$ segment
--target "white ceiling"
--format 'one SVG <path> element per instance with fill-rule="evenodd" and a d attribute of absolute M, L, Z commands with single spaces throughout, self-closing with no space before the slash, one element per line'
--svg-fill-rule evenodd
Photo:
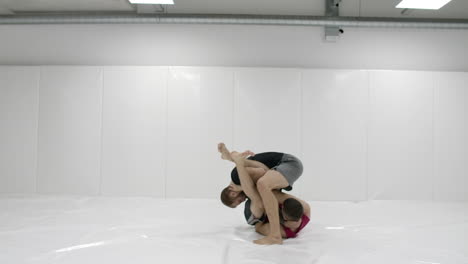
<path fill-rule="evenodd" d="M 206 14 L 248 14 L 271 15 L 293 15 L 316 16 L 323 16 L 325 12 L 325 0 L 175 0 L 175 5 L 167 7 L 166 12 L 170 14 L 181 13 Z M 411 10 L 408 14 L 402 15 L 401 10 L 394 8 L 401 0 L 342 0 L 340 7 L 340 16 L 386 17 L 427 18 L 449 18 L 468 19 L 468 0 L 453 0 L 440 10 Z M 135 7 L 130 4 L 127 0 L 0 0 L 0 14 L 7 14 L 27 12 L 135 12 Z"/>

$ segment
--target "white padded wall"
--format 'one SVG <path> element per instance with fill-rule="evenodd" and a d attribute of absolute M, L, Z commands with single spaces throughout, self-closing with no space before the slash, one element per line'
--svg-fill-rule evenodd
<path fill-rule="evenodd" d="M 439 73 L 436 75 L 435 104 L 435 113 L 434 164 L 434 200 L 459 200 L 468 201 L 468 73 Z"/>
<path fill-rule="evenodd" d="M 368 71 L 324 70 L 304 70 L 302 80 L 302 135 L 304 173 L 300 182 L 297 187 L 304 199 L 317 200 L 366 200 L 367 175 L 366 170 L 367 161 L 366 156 L 368 108 Z"/>
<path fill-rule="evenodd" d="M 36 191 L 37 133 L 38 91 L 39 68 L 35 67 L 0 67 L 0 193 L 31 193 Z"/>
<path fill-rule="evenodd" d="M 166 99 L 167 67 L 104 67 L 104 73 L 102 154 L 102 176 L 101 192 L 105 195 L 149 195 L 157 197 L 165 197 L 165 150 L 166 128 Z"/>
<path fill-rule="evenodd" d="M 235 74 L 234 129 L 234 149 L 241 151 L 249 149 L 254 152 L 279 151 L 289 153 L 299 157 L 301 155 L 300 140 L 300 105 L 301 101 L 300 80 L 300 70 L 290 69 L 237 69 Z"/>
<path fill-rule="evenodd" d="M 229 162 L 220 160 L 217 150 L 217 143 L 224 141 L 229 148 L 232 142 L 233 76 L 232 70 L 226 69 L 171 67 L 169 72 L 168 91 L 168 119 L 167 164 L 167 197 L 202 198 L 218 198 L 221 188 L 229 184 Z"/>
<path fill-rule="evenodd" d="M 434 81 L 431 72 L 391 71 L 370 71 L 370 116 L 368 146 L 368 199 L 388 199 L 431 200 L 433 193 L 433 103 Z"/>
<path fill-rule="evenodd" d="M 0 174 L 0 192 L 125 195 L 147 195 L 172 198 L 217 198 L 221 189 L 229 182 L 233 164 L 221 160 L 216 148 L 217 142 L 225 142 L 228 147 L 235 150 L 282 151 L 297 155 L 304 162 L 304 173 L 292 193 L 309 200 L 346 200 L 385 199 L 468 200 L 468 140 L 467 135 L 468 73 L 337 70 L 313 70 L 257 68 L 143 67 L 58 67 L 0 67 L 0 74 Z"/>
<path fill-rule="evenodd" d="M 39 92 L 39 120 L 38 143 L 38 192 L 45 193 L 80 194 L 94 195 L 99 194 L 101 155 L 102 70 L 97 67 L 42 67 Z"/>

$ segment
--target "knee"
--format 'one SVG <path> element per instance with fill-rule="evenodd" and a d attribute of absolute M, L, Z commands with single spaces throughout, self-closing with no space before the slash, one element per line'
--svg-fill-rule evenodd
<path fill-rule="evenodd" d="M 271 186 L 269 182 L 264 178 L 260 178 L 257 182 L 256 187 L 257 185 L 257 189 L 259 192 L 263 192 L 271 190 Z"/>

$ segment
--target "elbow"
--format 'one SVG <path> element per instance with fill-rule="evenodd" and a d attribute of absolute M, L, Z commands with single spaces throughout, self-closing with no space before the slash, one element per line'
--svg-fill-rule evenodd
<path fill-rule="evenodd" d="M 259 232 L 260 228 L 260 227 L 262 224 L 263 223 L 258 223 L 256 224 L 255 225 L 255 231 L 258 232 Z"/>
<path fill-rule="evenodd" d="M 264 233 L 264 223 L 262 222 L 260 222 L 256 224 L 255 227 L 255 231 L 260 234 L 264 235 L 265 231 Z"/>

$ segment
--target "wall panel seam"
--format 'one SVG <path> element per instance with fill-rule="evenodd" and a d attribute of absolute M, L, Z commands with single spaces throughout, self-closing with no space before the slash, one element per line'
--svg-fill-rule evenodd
<path fill-rule="evenodd" d="M 431 79 L 435 78 L 435 80 L 432 80 L 432 131 L 432 163 L 431 161 L 432 166 L 431 171 L 432 169 L 432 180 L 431 178 L 432 184 L 431 183 L 432 188 L 432 198 L 431 196 L 433 203 L 435 200 L 435 140 L 436 142 L 435 133 L 435 91 L 437 84 L 438 80 L 437 76 L 433 77 L 432 76 Z"/>
<path fill-rule="evenodd" d="M 300 97 L 299 104 L 299 153 L 302 160 L 303 158 L 303 112 L 303 71 L 302 69 L 299 73 L 299 93 Z"/>
<path fill-rule="evenodd" d="M 100 131 L 101 129 L 100 148 L 100 166 L 99 179 L 100 177 L 99 184 L 99 195 L 102 196 L 103 194 L 102 188 L 103 176 L 102 170 L 103 164 L 103 147 L 104 135 L 103 131 L 104 119 L 104 87 L 105 83 L 104 76 L 104 68 L 100 68 L 101 74 L 101 121 L 100 119 L 101 126 Z"/>
<path fill-rule="evenodd" d="M 40 110 L 40 86 L 42 74 L 42 66 L 38 67 L 38 73 L 36 82 L 37 92 L 37 112 L 36 117 L 37 115 L 36 124 L 36 158 L 35 179 L 35 192 L 33 193 L 37 194 L 38 192 L 38 187 L 39 167 L 39 122 L 40 114 L 39 116 Z"/>
<path fill-rule="evenodd" d="M 371 73 L 370 71 L 366 71 L 366 75 L 367 95 L 367 101 L 366 128 L 366 151 L 365 149 L 366 155 L 365 161 L 366 171 L 366 201 L 370 200 L 369 199 L 369 136 L 371 113 L 371 96 L 370 98 L 371 83 L 370 79 Z"/>
<path fill-rule="evenodd" d="M 165 92 L 165 125 L 164 144 L 163 150 L 164 162 L 163 169 L 164 177 L 164 196 L 163 194 L 164 199 L 167 199 L 167 192 L 168 170 L 168 143 L 169 121 L 169 83 L 170 73 L 171 67 L 167 67 L 166 69 L 165 84 L 165 88 L 164 86 Z"/>
<path fill-rule="evenodd" d="M 236 147 L 235 137 L 236 121 L 236 114 L 237 104 L 236 106 L 238 99 L 237 101 L 238 90 L 237 92 L 238 73 L 235 69 L 233 72 L 233 93 L 232 91 L 233 98 L 232 117 L 233 122 L 232 123 L 232 148 L 235 149 Z"/>

